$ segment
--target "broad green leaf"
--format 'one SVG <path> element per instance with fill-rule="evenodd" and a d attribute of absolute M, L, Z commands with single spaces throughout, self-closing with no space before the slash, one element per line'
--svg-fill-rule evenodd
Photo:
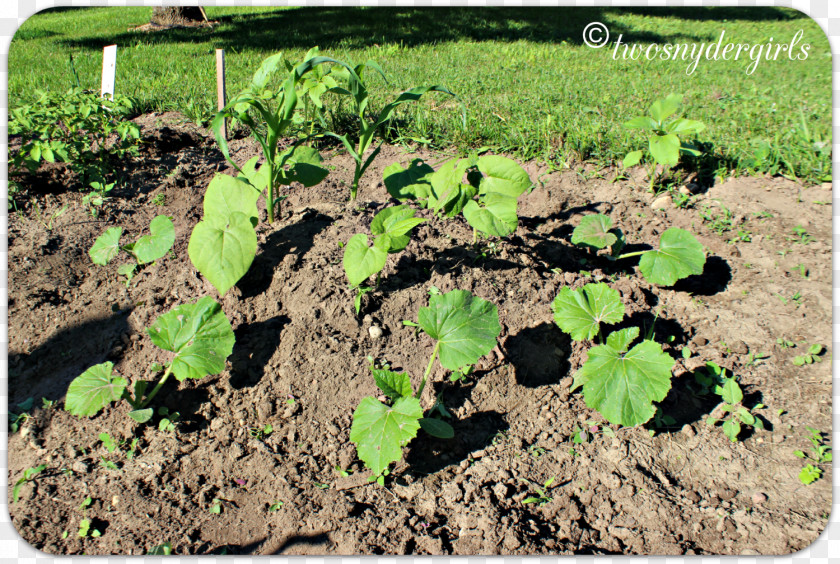
<path fill-rule="evenodd" d="M 234 177 L 224 174 L 217 174 L 208 185 L 203 201 L 204 217 L 206 221 L 210 217 L 217 219 L 218 223 L 227 221 L 233 213 L 238 212 L 246 215 L 251 221 L 252 225 L 256 225 L 258 216 L 257 201 L 260 195 L 259 187 L 253 182 L 259 182 L 259 173 L 252 171 L 251 163 L 256 162 L 252 159 L 245 166 L 243 170 L 250 175 L 245 177 L 247 181 L 241 177 Z"/>
<path fill-rule="evenodd" d="M 730 404 L 735 404 L 740 403 L 743 399 L 743 394 L 741 389 L 734 378 L 726 378 L 721 388 L 721 398 L 726 402 Z"/>
<path fill-rule="evenodd" d="M 677 94 L 672 94 L 663 99 L 657 99 L 652 105 L 649 110 L 651 117 L 655 120 L 661 123 L 676 112 L 678 110 L 682 100 L 682 96 Z"/>
<path fill-rule="evenodd" d="M 113 227 L 108 229 L 96 239 L 93 245 L 89 251 L 89 255 L 93 263 L 99 265 L 105 265 L 117 255 L 120 249 L 119 242 L 122 232 L 122 227 Z"/>
<path fill-rule="evenodd" d="M 462 211 L 466 203 L 474 198 L 478 193 L 478 188 L 471 185 L 463 183 L 464 176 L 471 163 L 467 159 L 453 160 L 444 164 L 435 172 L 428 177 L 431 184 L 431 189 L 428 201 L 428 207 L 442 213 L 448 217 L 453 217 Z"/>
<path fill-rule="evenodd" d="M 427 200 L 431 192 L 431 186 L 429 177 L 435 170 L 420 159 L 413 159 L 407 168 L 403 168 L 400 163 L 394 163 L 385 168 L 383 175 L 383 180 L 389 194 L 400 202 L 409 199 Z"/>
<path fill-rule="evenodd" d="M 702 274 L 706 259 L 703 247 L 690 232 L 676 227 L 671 227 L 664 232 L 660 240 L 660 248 L 649 251 L 643 254 L 639 263 L 639 268 L 647 280 L 654 284 L 665 286 L 671 286 L 679 280 L 688 276 Z"/>
<path fill-rule="evenodd" d="M 284 60 L 281 52 L 264 59 L 260 66 L 254 75 L 250 86 L 256 91 L 259 91 L 266 87 L 269 79 L 278 69 L 282 69 Z"/>
<path fill-rule="evenodd" d="M 419 420 L 420 427 L 428 434 L 434 437 L 444 439 L 450 439 L 454 437 L 454 430 L 451 425 L 439 419 L 433 418 L 426 418 L 424 417 Z"/>
<path fill-rule="evenodd" d="M 412 396 L 398 398 L 390 407 L 371 397 L 364 398 L 354 412 L 350 435 L 350 440 L 356 445 L 358 456 L 375 475 L 381 475 L 391 463 L 398 461 L 401 457 L 403 447 L 416 436 L 420 419 L 423 415 L 419 400 Z"/>
<path fill-rule="evenodd" d="M 590 283 L 577 290 L 572 290 L 567 287 L 563 287 L 555 299 L 552 306 L 555 323 L 576 341 L 593 338 L 600 333 L 600 323 L 614 324 L 620 322 L 625 314 L 625 308 L 618 292 L 605 283 Z"/>
<path fill-rule="evenodd" d="M 679 118 L 668 123 L 666 129 L 666 133 L 692 135 L 701 132 L 705 129 L 705 125 L 701 122 L 697 120 L 691 120 L 683 118 Z"/>
<path fill-rule="evenodd" d="M 195 226 L 189 241 L 188 254 L 193 264 L 211 283 L 222 296 L 248 271 L 255 256 L 257 247 L 257 236 L 249 216 L 240 212 L 233 212 L 227 222 L 208 216 Z"/>
<path fill-rule="evenodd" d="M 375 240 L 372 247 L 368 247 L 368 236 L 363 233 L 353 235 L 345 247 L 343 258 L 343 266 L 351 286 L 357 286 L 373 275 L 381 271 L 384 267 L 387 260 L 388 251 L 387 246 L 388 242 L 384 239 Z"/>
<path fill-rule="evenodd" d="M 481 198 L 479 204 L 473 200 L 467 201 L 463 208 L 463 216 L 473 228 L 489 236 L 506 237 L 510 235 L 515 231 L 518 224 L 517 207 L 517 198 L 496 192 L 490 192 Z"/>
<path fill-rule="evenodd" d="M 653 130 L 657 128 L 657 123 L 651 118 L 647 116 L 638 116 L 624 123 L 623 127 L 627 129 L 636 129 Z"/>
<path fill-rule="evenodd" d="M 800 470 L 799 478 L 802 484 L 807 485 L 811 484 L 822 476 L 822 470 L 816 467 L 811 464 L 808 464 Z"/>
<path fill-rule="evenodd" d="M 752 426 L 756 424 L 756 419 L 754 415 L 750 413 L 747 409 L 742 407 L 737 412 L 738 417 L 744 424 Z"/>
<path fill-rule="evenodd" d="M 503 194 L 515 198 L 526 192 L 533 185 L 526 171 L 514 161 L 505 157 L 494 155 L 488 155 L 478 158 L 477 167 L 484 176 L 480 182 L 479 191 L 480 195 L 495 193 Z"/>
<path fill-rule="evenodd" d="M 388 252 L 393 253 L 401 251 L 408 245 L 410 238 L 408 234 L 414 227 L 425 221 L 424 219 L 414 217 L 415 211 L 407 206 L 400 205 L 386 208 L 379 212 L 374 218 L 371 224 L 371 232 L 374 236 L 387 235 L 389 239 Z"/>
<path fill-rule="evenodd" d="M 582 245 L 598 249 L 602 249 L 615 244 L 617 240 L 616 234 L 610 231 L 612 228 L 612 222 L 609 217 L 603 214 L 594 214 L 583 217 L 578 226 L 574 229 L 571 240 L 574 245 Z"/>
<path fill-rule="evenodd" d="M 147 329 L 153 343 L 160 348 L 176 353 L 171 362 L 172 373 L 179 382 L 189 378 L 196 379 L 223 372 L 227 357 L 232 353 L 235 337 L 229 322 L 218 303 L 209 296 L 205 296 L 193 304 L 182 305 L 159 317 L 152 326 Z"/>
<path fill-rule="evenodd" d="M 138 423 L 145 423 L 149 421 L 153 417 L 154 413 L 153 408 L 144 408 L 146 409 L 133 410 L 128 413 L 129 417 L 134 420 Z"/>
<path fill-rule="evenodd" d="M 629 168 L 639 163 L 641 159 L 643 154 L 642 150 L 628 152 L 625 156 L 622 163 L 624 168 Z"/>
<path fill-rule="evenodd" d="M 575 375 L 573 388 L 583 386 L 584 399 L 588 407 L 598 410 L 608 422 L 625 426 L 635 426 L 646 422 L 652 418 L 656 410 L 652 403 L 664 400 L 671 386 L 671 371 L 675 362 L 656 342 L 645 340 L 628 351 L 629 345 L 640 333 L 637 326 L 610 333 L 605 345 L 596 346 L 588 351 L 588 360 Z"/>
<path fill-rule="evenodd" d="M 497 307 L 491 303 L 477 297 L 464 290 L 454 290 L 447 293 L 430 296 L 429 306 L 418 310 L 418 323 L 423 331 L 438 342 L 441 366 L 451 371 L 458 371 L 477 362 L 480 357 L 490 352 L 496 345 L 496 339 L 501 332 Z"/>
<path fill-rule="evenodd" d="M 77 416 L 92 416 L 110 403 L 120 399 L 127 385 L 127 381 L 123 378 L 113 376 L 113 363 L 107 362 L 91 367 L 71 382 L 68 388 L 65 400 L 65 410 Z"/>
<path fill-rule="evenodd" d="M 173 224 L 169 217 L 162 215 L 158 215 L 150 222 L 150 235 L 141 236 L 134 245 L 132 251 L 139 264 L 143 264 L 150 263 L 164 256 L 173 246 L 175 239 L 175 233 Z"/>
<path fill-rule="evenodd" d="M 412 390 L 409 376 L 405 373 L 399 373 L 388 370 L 378 369 L 372 369 L 372 373 L 376 384 L 383 393 L 392 400 L 412 395 Z"/>
<path fill-rule="evenodd" d="M 675 166 L 679 160 L 679 153 L 681 144 L 678 136 L 673 134 L 663 135 L 659 135 L 653 134 L 649 140 L 649 150 L 656 162 L 664 166 Z"/>
<path fill-rule="evenodd" d="M 737 442 L 737 438 L 741 431 L 741 427 L 739 422 L 733 418 L 725 421 L 722 426 L 722 429 L 724 433 L 729 439 L 732 442 Z"/>
<path fill-rule="evenodd" d="M 311 187 L 316 185 L 323 181 L 330 171 L 320 166 L 322 162 L 322 157 L 318 151 L 310 147 L 302 145 L 298 145 L 293 148 L 286 151 L 278 156 L 278 162 L 283 163 L 285 168 L 283 178 L 278 180 L 282 184 L 290 184 L 293 182 L 299 182 L 305 187 Z"/>

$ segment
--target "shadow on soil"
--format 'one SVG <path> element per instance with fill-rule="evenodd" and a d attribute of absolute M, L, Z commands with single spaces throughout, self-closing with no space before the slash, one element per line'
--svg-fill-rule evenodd
<path fill-rule="evenodd" d="M 279 345 L 282 330 L 291 320 L 287 317 L 282 315 L 260 322 L 240 325 L 235 331 L 236 343 L 230 359 L 231 366 L 230 373 L 230 384 L 235 390 L 256 385 L 264 375 L 264 369 L 272 355 L 276 352 Z"/>
<path fill-rule="evenodd" d="M 455 41 L 525 41 L 582 45 L 582 29 L 591 22 L 604 22 L 613 37 L 621 36 L 624 43 L 672 43 L 678 40 L 696 42 L 717 40 L 710 35 L 664 34 L 629 27 L 620 20 L 629 10 L 597 7 L 585 8 L 549 7 L 417 8 L 302 7 L 268 12 L 214 18 L 220 24 L 214 28 L 179 28 L 151 33 L 130 31 L 106 37 L 94 36 L 68 39 L 60 42 L 68 47 L 98 50 L 111 43 L 126 45 L 168 43 L 204 43 L 211 38 L 217 48 L 235 49 L 239 51 L 305 49 L 318 45 L 323 49 L 335 48 L 352 49 L 392 44 L 401 48 Z M 649 17 L 674 18 L 699 21 L 740 20 L 752 21 L 787 20 L 805 17 L 802 13 L 775 8 L 694 8 L 637 9 L 636 13 Z M 148 22 L 137 20 L 138 26 Z"/>
<path fill-rule="evenodd" d="M 543 323 L 534 327 L 524 329 L 518 333 L 510 336 L 505 343 L 505 351 L 507 358 L 513 366 L 517 383 L 524 386 L 532 388 L 554 384 L 569 374 L 571 366 L 569 360 L 571 353 L 571 338 L 552 323 Z"/>
<path fill-rule="evenodd" d="M 679 281 L 672 287 L 675 291 L 704 296 L 710 296 L 725 291 L 732 278 L 732 271 L 727 261 L 717 255 L 707 257 L 706 263 L 702 274 L 689 277 Z"/>

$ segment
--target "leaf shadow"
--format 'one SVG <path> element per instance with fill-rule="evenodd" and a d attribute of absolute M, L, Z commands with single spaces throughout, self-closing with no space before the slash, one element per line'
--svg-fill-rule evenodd
<path fill-rule="evenodd" d="M 236 337 L 236 344 L 230 358 L 230 384 L 235 390 L 256 385 L 265 374 L 265 367 L 271 357 L 276 351 L 280 341 L 280 337 L 283 329 L 291 321 L 286 315 L 279 315 L 266 320 L 258 322 L 241 324 L 234 332 Z"/>
<path fill-rule="evenodd" d="M 553 323 L 544 323 L 531 327 L 526 328 L 508 337 L 504 345 L 506 356 L 513 367 L 516 381 L 520 385 L 532 388 L 555 384 L 561 379 L 569 374 L 571 368 L 570 359 L 572 350 L 571 337 L 559 330 Z"/>
<path fill-rule="evenodd" d="M 732 271 L 727 261 L 716 255 L 708 256 L 702 274 L 690 276 L 677 282 L 673 287 L 674 291 L 684 292 L 696 295 L 709 296 L 717 294 L 725 291 L 732 279 Z"/>

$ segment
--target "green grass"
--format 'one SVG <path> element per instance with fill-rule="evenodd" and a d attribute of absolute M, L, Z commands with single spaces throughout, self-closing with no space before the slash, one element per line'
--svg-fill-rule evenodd
<path fill-rule="evenodd" d="M 426 8 L 207 8 L 208 16 L 221 24 L 214 29 L 175 30 L 151 34 L 126 30 L 149 21 L 151 7 L 60 8 L 37 14 L 26 21 L 13 39 L 9 54 L 9 102 L 11 109 L 32 99 L 37 89 L 65 90 L 74 84 L 70 55 L 82 86 L 98 89 L 102 46 L 118 43 L 117 91 L 136 99 L 141 110 L 181 110 L 192 120 L 207 120 L 215 110 L 215 48 L 226 48 L 229 94 L 241 89 L 264 57 L 281 50 L 293 61 L 317 44 L 325 55 L 354 62 L 376 59 L 386 72 L 390 84 L 371 74 L 374 108 L 381 107 L 387 96 L 417 85 L 442 84 L 458 94 L 467 111 L 467 128 L 462 127 L 460 107 L 442 96 L 427 96 L 421 104 L 407 105 L 394 124 L 390 139 L 431 140 L 432 145 L 462 152 L 484 146 L 526 159 L 536 158 L 559 166 L 582 160 L 604 165 L 618 163 L 626 152 L 643 146 L 642 134 L 625 130 L 620 124 L 634 116 L 644 114 L 652 101 L 671 93 L 684 93 L 685 116 L 707 124 L 697 140 L 708 143 L 710 156 L 697 165 L 718 173 L 726 170 L 780 173 L 819 183 L 831 176 L 831 58 L 828 40 L 816 24 L 800 12 L 779 8 L 673 8 L 669 9 L 569 8 Z M 789 42 L 799 29 L 811 47 L 806 61 L 762 60 L 751 77 L 744 72 L 750 61 L 701 60 L 693 75 L 686 75 L 687 61 L 612 60 L 612 46 L 596 50 L 582 43 L 582 28 L 596 20 L 609 26 L 612 42 L 622 33 L 622 43 L 714 43 L 725 28 L 727 43 Z"/>

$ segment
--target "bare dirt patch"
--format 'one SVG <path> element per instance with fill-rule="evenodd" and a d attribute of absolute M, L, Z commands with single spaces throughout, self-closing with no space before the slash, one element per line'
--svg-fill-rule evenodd
<path fill-rule="evenodd" d="M 723 554 L 786 554 L 808 546 L 826 526 L 831 504 L 832 470 L 807 487 L 797 477 L 804 463 L 792 453 L 810 447 L 806 425 L 831 434 L 831 206 L 831 192 L 776 178 L 737 178 L 700 193 L 689 210 L 652 197 L 639 177 L 612 182 L 612 172 L 548 172 L 533 162 L 524 165 L 538 186 L 520 201 L 520 226 L 512 238 L 476 249 L 465 221 L 435 219 L 430 212 L 405 251 L 390 258 L 377 291 L 366 296 L 357 317 L 341 264 L 340 242 L 367 229 L 374 214 L 390 202 L 380 179 L 384 166 L 420 156 L 434 165 L 446 156 L 386 147 L 368 172 L 355 205 L 347 205 L 353 162 L 345 155 L 330 156 L 331 175 L 318 188 L 291 188 L 274 225 L 261 224 L 259 253 L 247 276 L 220 301 L 238 339 L 224 374 L 165 388 L 156 402 L 182 414 L 173 432 L 131 422 L 123 403 L 87 420 L 68 415 L 61 407 L 68 383 L 85 369 L 108 358 L 127 379 L 147 378 L 149 364 L 167 360 L 143 329 L 175 306 L 215 293 L 193 268 L 186 253 L 189 233 L 200 217 L 203 192 L 215 172 L 229 169 L 207 132 L 166 115 L 140 118 L 147 143 L 139 160 L 127 164 L 128 183 L 93 219 L 77 193 L 39 194 L 39 175 L 28 186 L 36 201 L 9 218 L 9 405 L 34 397 L 36 406 L 8 444 L 10 509 L 14 526 L 31 545 L 53 554 L 139 554 L 168 541 L 176 554 L 554 554 L 558 553 Z M 349 438 L 351 414 L 363 396 L 377 393 L 365 357 L 386 361 L 420 381 L 433 342 L 401 323 L 427 304 L 428 288 L 465 289 L 498 305 L 503 329 L 497 349 L 461 384 L 443 384 L 438 372 L 434 391 L 442 391 L 457 437 L 447 441 L 418 436 L 384 487 L 368 484 Z M 562 286 L 577 286 L 603 279 L 619 290 L 634 324 L 650 327 L 677 361 L 672 390 L 661 407 L 676 423 L 659 429 L 614 427 L 605 434 L 601 418 L 570 390 L 571 376 L 586 359 L 586 344 L 573 342 L 553 324 L 550 304 Z M 572 229 L 585 213 L 607 213 L 633 243 L 654 243 L 670 225 L 690 229 L 709 251 L 705 273 L 668 288 L 652 286 L 634 271 L 593 257 L 570 243 Z M 145 269 L 127 287 L 117 274 L 118 261 L 106 267 L 92 265 L 86 251 L 105 228 L 118 225 L 135 237 L 160 213 L 172 216 L 178 237 L 172 255 Z M 703 422 L 718 402 L 691 393 L 692 371 L 712 360 L 739 376 L 750 406 L 761 402 L 766 427 L 735 443 Z M 138 438 L 135 455 L 107 452 L 97 436 L 103 431 L 119 440 Z M 813 342 L 828 346 L 821 363 L 797 367 L 791 361 Z M 11 489 L 27 467 L 48 466 L 11 504 Z M 254 143 L 242 138 L 230 144 L 238 163 L 257 153 Z M 544 505 L 522 502 L 553 476 Z M 84 516 L 102 535 L 96 538 L 76 535 Z M 576 428 L 599 424 L 582 444 L 573 443 Z M 38 219 L 68 205 L 49 231 Z M 381 339 L 370 338 L 371 323 L 385 330 Z M 53 408 L 40 408 L 40 397 L 58 401 Z M 88 495 L 94 500 L 83 516 L 80 505 Z M 268 424 L 274 429 L 267 437 L 254 432 Z M 694 352 L 687 360 L 678 353 L 686 345 Z"/>

